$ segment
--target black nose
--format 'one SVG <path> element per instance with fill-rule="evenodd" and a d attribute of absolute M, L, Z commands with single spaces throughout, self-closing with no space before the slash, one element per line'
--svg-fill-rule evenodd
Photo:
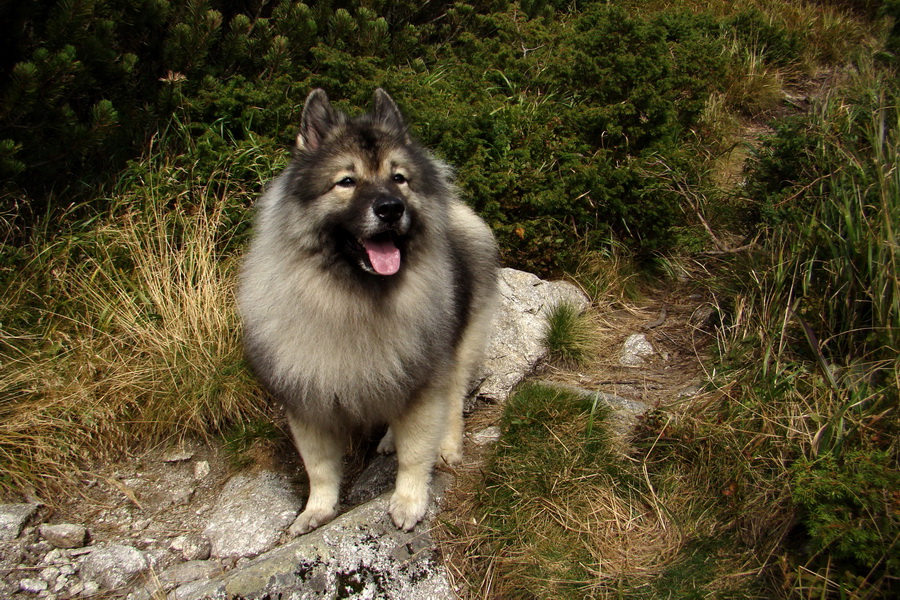
<path fill-rule="evenodd" d="M 373 210 L 377 217 L 386 223 L 393 224 L 400 220 L 404 212 L 405 208 L 403 201 L 399 198 L 391 196 L 385 196 L 378 199 L 373 206 Z"/>

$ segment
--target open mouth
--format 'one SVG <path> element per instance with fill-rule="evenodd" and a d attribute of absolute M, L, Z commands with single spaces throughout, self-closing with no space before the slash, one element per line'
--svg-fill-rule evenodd
<path fill-rule="evenodd" d="M 399 271 L 401 260 L 401 253 L 395 242 L 394 237 L 391 233 L 385 233 L 361 241 L 370 265 L 377 274 L 386 276 L 395 274 Z"/>
<path fill-rule="evenodd" d="M 395 275 L 399 270 L 401 263 L 401 251 L 398 245 L 399 240 L 393 232 L 385 232 L 366 239 L 359 239 L 347 233 L 346 240 L 354 256 L 364 270 L 370 273 L 385 276 Z"/>

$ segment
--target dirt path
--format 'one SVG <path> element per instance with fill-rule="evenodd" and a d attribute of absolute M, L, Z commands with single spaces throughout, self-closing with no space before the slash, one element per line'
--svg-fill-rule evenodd
<path fill-rule="evenodd" d="M 713 317 L 714 309 L 705 295 L 681 289 L 658 291 L 635 308 L 614 310 L 610 312 L 597 311 L 599 350 L 597 358 L 578 370 L 561 369 L 550 366 L 544 368 L 543 378 L 573 384 L 588 389 L 612 394 L 653 406 L 660 402 L 670 401 L 674 395 L 690 391 L 703 375 L 700 360 L 710 341 L 709 333 L 705 328 Z M 652 346 L 652 352 L 637 360 L 623 362 L 624 347 L 630 339 L 640 347 L 640 339 L 636 336 L 641 336 Z"/>

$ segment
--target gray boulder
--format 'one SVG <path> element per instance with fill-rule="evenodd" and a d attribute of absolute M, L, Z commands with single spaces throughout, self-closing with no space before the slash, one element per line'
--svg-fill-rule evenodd
<path fill-rule="evenodd" d="M 438 508 L 433 504 L 426 517 L 412 533 L 396 529 L 388 515 L 389 494 L 385 494 L 340 516 L 331 522 L 215 579 L 189 583 L 175 589 L 173 595 L 180 600 L 199 600 L 209 598 L 235 598 L 257 599 L 279 597 L 285 600 L 310 600 L 323 598 L 449 600 L 456 598 L 427 529 Z M 432 489 L 439 494 L 449 485 L 450 475 L 438 472 Z"/>
<path fill-rule="evenodd" d="M 301 501 L 292 490 L 288 480 L 284 477 L 271 472 L 263 472 L 236 475 L 225 485 L 204 532 L 211 544 L 211 555 L 220 558 L 239 558 L 256 556 L 273 548 L 286 528 L 291 524 L 301 508 Z"/>
<path fill-rule="evenodd" d="M 546 315 L 556 305 L 565 301 L 586 310 L 590 303 L 585 294 L 575 285 L 564 281 L 550 282 L 542 280 L 533 274 L 504 267 L 501 271 L 499 283 L 500 302 L 494 322 L 493 332 L 486 354 L 482 371 L 486 376 L 478 391 L 478 395 L 500 402 L 505 401 L 511 390 L 524 379 L 547 354 L 544 339 L 546 331 Z"/>

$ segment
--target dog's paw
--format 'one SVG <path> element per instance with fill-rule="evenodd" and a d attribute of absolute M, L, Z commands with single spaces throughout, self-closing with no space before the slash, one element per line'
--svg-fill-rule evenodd
<path fill-rule="evenodd" d="M 428 504 L 428 493 L 421 496 L 411 496 L 401 494 L 395 491 L 391 498 L 389 508 L 389 512 L 395 525 L 400 529 L 410 532 L 423 517 L 426 511 Z"/>
<path fill-rule="evenodd" d="M 332 520 L 336 516 L 337 511 L 333 509 L 319 509 L 309 507 L 298 516 L 290 527 L 288 531 L 290 535 L 295 537 L 307 533 L 320 526 Z"/>
<path fill-rule="evenodd" d="M 461 444 L 455 443 L 449 443 L 446 442 L 440 447 L 439 458 L 437 462 L 438 467 L 442 464 L 451 465 L 459 464 L 463 458 L 463 454 Z"/>
<path fill-rule="evenodd" d="M 386 433 L 379 443 L 376 451 L 381 454 L 393 454 L 396 450 L 393 431 L 392 427 L 388 429 Z"/>

